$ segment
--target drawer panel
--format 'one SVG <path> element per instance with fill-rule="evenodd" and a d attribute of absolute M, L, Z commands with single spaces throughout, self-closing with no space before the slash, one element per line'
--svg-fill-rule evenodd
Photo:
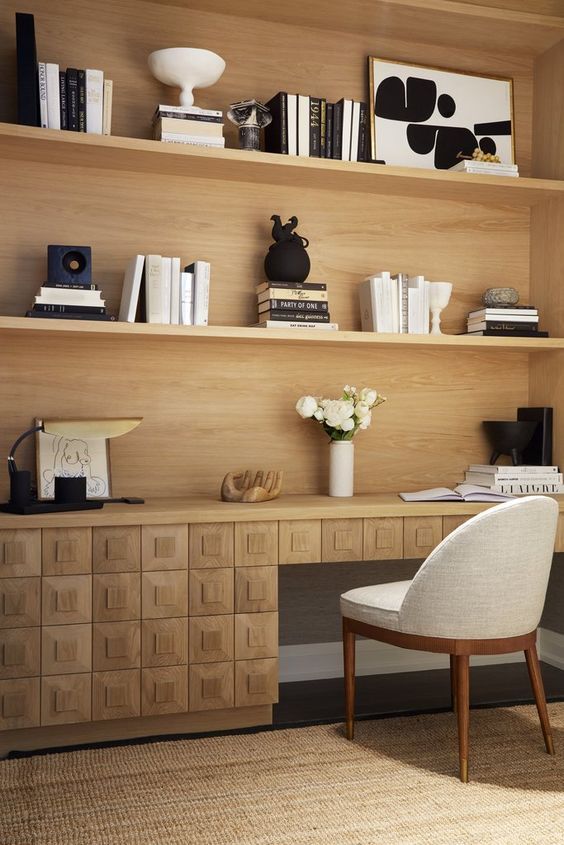
<path fill-rule="evenodd" d="M 241 613 L 275 611 L 278 606 L 278 573 L 276 568 L 268 567 L 246 567 L 235 570 L 235 613 Z"/>
<path fill-rule="evenodd" d="M 93 527 L 92 543 L 93 549 L 93 572 L 98 573 L 132 572 L 140 569 L 141 555 L 141 531 L 140 526 L 120 526 L 116 527 Z"/>
<path fill-rule="evenodd" d="M 321 520 L 284 520 L 279 523 L 279 564 L 295 564 L 316 563 L 321 561 Z"/>
<path fill-rule="evenodd" d="M 221 663 L 212 663 L 191 665 L 189 670 L 190 684 L 190 712 L 231 708 L 234 706 L 234 662 L 223 662 Z"/>
<path fill-rule="evenodd" d="M 188 663 L 188 618 L 170 618 L 168 619 L 155 619 L 147 620 L 142 623 L 142 663 L 143 667 L 173 666 Z"/>
<path fill-rule="evenodd" d="M 91 674 L 74 674 L 45 677 L 41 678 L 41 725 L 57 725 L 91 721 Z"/>
<path fill-rule="evenodd" d="M 239 707 L 274 703 L 278 701 L 278 659 L 263 659 L 259 660 L 251 660 L 235 661 L 235 706 Z"/>
<path fill-rule="evenodd" d="M 140 577 L 138 573 L 109 573 L 93 575 L 93 606 L 94 622 L 102 622 L 136 620 L 140 618 Z"/>
<path fill-rule="evenodd" d="M 208 570 L 191 570 L 190 575 L 190 616 L 220 615 L 232 614 L 234 607 L 234 569 L 210 569 Z"/>
<path fill-rule="evenodd" d="M 321 558 L 323 562 L 334 562 L 361 561 L 363 557 L 363 528 L 362 519 L 324 519 L 322 523 L 322 554 Z"/>
<path fill-rule="evenodd" d="M 434 516 L 430 517 L 404 517 L 404 558 L 425 558 L 442 539 L 442 516 Z"/>
<path fill-rule="evenodd" d="M 41 529 L 19 529 L 11 530 L 1 529 L 0 534 L 0 578 L 37 576 L 41 575 Z"/>
<path fill-rule="evenodd" d="M 141 712 L 140 673 L 139 669 L 117 671 L 95 672 L 92 677 L 92 720 L 120 719 L 139 716 Z"/>
<path fill-rule="evenodd" d="M 0 680 L 36 676 L 40 675 L 40 627 L 22 628 L 0 630 Z"/>
<path fill-rule="evenodd" d="M 43 577 L 42 582 L 42 621 L 44 625 L 79 624 L 92 621 L 92 577 L 88 575 L 75 575 L 73 576 L 59 576 Z"/>
<path fill-rule="evenodd" d="M 448 515 L 442 517 L 443 523 L 443 538 L 450 534 L 453 531 L 472 517 L 468 515 L 456 516 L 452 515 Z"/>
<path fill-rule="evenodd" d="M 560 514 L 558 518 L 556 538 L 555 541 L 555 552 L 564 552 L 564 514 Z"/>
<path fill-rule="evenodd" d="M 7 680 L 0 680 L 0 730 L 9 730 L 40 726 L 40 681 L 39 677 Z"/>
<path fill-rule="evenodd" d="M 208 523 L 204 524 L 190 524 L 190 543 L 189 548 L 190 568 L 194 569 L 231 567 L 234 563 L 234 530 L 233 523 Z"/>
<path fill-rule="evenodd" d="M 245 522 L 235 523 L 235 566 L 253 566 L 278 565 L 278 523 L 274 520 L 264 522 Z"/>
<path fill-rule="evenodd" d="M 136 668 L 140 666 L 141 623 L 137 621 L 118 621 L 114 622 L 97 623 L 93 625 L 93 655 L 92 659 L 94 671 L 99 672 L 113 671 L 124 669 Z"/>
<path fill-rule="evenodd" d="M 75 625 L 49 626 L 42 627 L 42 648 L 41 653 L 42 675 L 57 675 L 90 672 L 92 668 L 92 626 L 87 624 Z"/>
<path fill-rule="evenodd" d="M 200 663 L 219 662 L 233 660 L 234 654 L 234 615 L 216 615 L 205 617 L 195 617 L 190 619 L 189 651 L 190 657 L 190 663 Z"/>
<path fill-rule="evenodd" d="M 188 708 L 188 677 L 187 666 L 150 668 L 142 669 L 141 694 L 141 709 L 142 715 L 159 715 L 169 713 L 186 712 Z"/>
<path fill-rule="evenodd" d="M 142 577 L 142 615 L 143 619 L 187 616 L 188 610 L 188 572 L 184 571 L 165 571 L 143 572 Z"/>
<path fill-rule="evenodd" d="M 363 560 L 394 560 L 403 558 L 403 518 L 397 517 L 395 518 L 367 518 L 363 519 L 364 547 Z"/>
<path fill-rule="evenodd" d="M 260 613 L 235 614 L 235 656 L 237 660 L 278 657 L 278 613 L 274 612 Z"/>
<path fill-rule="evenodd" d="M 40 624 L 41 614 L 40 587 L 41 578 L 37 577 L 31 578 L 8 578 L 0 580 L 0 629 L 36 626 Z"/>
<path fill-rule="evenodd" d="M 92 532 L 90 528 L 47 528 L 42 530 L 42 545 L 43 575 L 50 576 L 84 574 L 90 573 L 92 568 Z"/>
<path fill-rule="evenodd" d="M 142 569 L 147 571 L 164 570 L 179 570 L 186 569 L 188 565 L 188 525 L 143 525 L 142 530 Z"/>

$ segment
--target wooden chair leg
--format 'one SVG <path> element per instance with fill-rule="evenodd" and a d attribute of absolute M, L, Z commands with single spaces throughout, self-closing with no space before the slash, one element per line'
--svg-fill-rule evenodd
<path fill-rule="evenodd" d="M 356 636 L 354 632 L 349 630 L 347 617 L 343 617 L 343 641 L 344 663 L 345 700 L 346 738 L 351 741 L 354 737 L 354 716 L 355 694 L 355 648 Z"/>
<path fill-rule="evenodd" d="M 450 671 L 451 693 L 451 708 L 454 713 L 456 713 L 456 660 L 455 655 L 450 655 Z"/>
<path fill-rule="evenodd" d="M 468 655 L 455 655 L 456 681 L 456 688 L 458 733 L 459 747 L 459 764 L 460 780 L 465 783 L 468 782 L 469 725 L 469 659 Z"/>
<path fill-rule="evenodd" d="M 536 646 L 532 645 L 529 649 L 525 649 L 526 662 L 539 716 L 547 753 L 554 755 L 555 753 L 553 740 L 546 703 L 546 699 L 538 656 Z"/>

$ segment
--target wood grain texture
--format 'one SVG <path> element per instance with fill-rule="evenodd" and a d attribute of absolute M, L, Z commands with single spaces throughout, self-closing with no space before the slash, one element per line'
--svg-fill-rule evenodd
<path fill-rule="evenodd" d="M 187 712 L 188 706 L 188 681 L 187 666 L 178 666 L 151 668 L 142 669 L 141 676 L 141 715 L 161 715 L 169 713 Z"/>
<path fill-rule="evenodd" d="M 309 563 L 321 560 L 322 533 L 321 520 L 317 519 L 296 519 L 282 521 L 279 526 L 279 565 Z"/>
<path fill-rule="evenodd" d="M 41 725 L 58 725 L 91 721 L 91 697 L 92 677 L 90 673 L 80 674 L 62 675 L 45 677 L 41 677 Z"/>
<path fill-rule="evenodd" d="M 404 520 L 404 558 L 425 558 L 442 539 L 442 517 L 406 517 Z"/>
<path fill-rule="evenodd" d="M 363 559 L 363 522 L 359 519 L 335 519 L 322 521 L 322 547 L 321 558 L 323 562 L 333 562 L 356 561 Z"/>
<path fill-rule="evenodd" d="M 277 610 L 278 602 L 278 573 L 276 568 L 270 567 L 243 567 L 235 569 L 235 613 L 261 612 Z"/>
<path fill-rule="evenodd" d="M 43 575 L 51 576 L 64 575 L 86 574 L 92 572 L 92 532 L 90 528 L 60 528 L 56 527 L 42 530 L 42 569 Z"/>
<path fill-rule="evenodd" d="M 92 720 L 101 720 L 139 717 L 141 712 L 140 691 L 140 669 L 130 669 L 128 670 L 99 672 L 95 672 L 92 677 Z"/>
<path fill-rule="evenodd" d="M 37 676 L 40 674 L 40 628 L 36 627 L 29 628 L 0 630 L 0 680 Z"/>
<path fill-rule="evenodd" d="M 39 688 L 40 678 L 19 678 L 21 679 L 0 680 L 0 731 L 34 727 L 40 725 L 40 693 Z"/>
<path fill-rule="evenodd" d="M 43 626 L 41 630 L 41 672 L 42 676 L 82 673 L 92 671 L 92 624 L 73 625 Z"/>
<path fill-rule="evenodd" d="M 247 613 L 235 615 L 235 659 L 240 660 L 278 657 L 278 612 L 266 612 L 264 613 Z"/>
<path fill-rule="evenodd" d="M 202 525 L 194 524 L 190 526 L 189 550 L 189 565 L 191 569 L 216 568 L 230 567 L 234 565 L 234 529 L 232 523 L 223 523 L 219 523 Z"/>
<path fill-rule="evenodd" d="M 363 560 L 394 560 L 403 558 L 403 520 L 399 518 L 376 517 L 363 520 Z"/>
<path fill-rule="evenodd" d="M 41 620 L 41 578 L 8 578 L 0 580 L 0 629 L 26 627 L 39 625 Z"/>
<path fill-rule="evenodd" d="M 188 620 L 184 618 L 169 618 L 165 619 L 151 619 L 142 621 L 142 667 L 154 667 L 186 664 L 188 660 Z"/>
<path fill-rule="evenodd" d="M 189 616 L 199 616 L 232 614 L 234 610 L 234 569 L 205 569 L 203 570 L 191 570 L 189 574 Z"/>
<path fill-rule="evenodd" d="M 186 525 L 147 525 L 142 527 L 142 569 L 150 571 L 159 570 L 175 570 L 186 569 L 188 565 L 188 529 Z"/>
<path fill-rule="evenodd" d="M 256 660 L 238 660 L 235 664 L 235 705 L 241 707 L 278 702 L 278 660 L 273 658 Z"/>
<path fill-rule="evenodd" d="M 189 620 L 189 663 L 208 663 L 228 661 L 234 659 L 234 617 L 230 615 L 215 615 L 206 617 L 194 617 Z"/>
<path fill-rule="evenodd" d="M 461 525 L 468 520 L 469 517 L 465 516 L 461 516 L 445 515 L 442 521 L 443 526 L 442 537 L 445 537 Z"/>
<path fill-rule="evenodd" d="M 140 540 L 141 530 L 138 525 L 126 525 L 118 527 L 95 527 L 92 532 L 93 560 L 93 572 L 98 573 L 135 571 L 140 569 L 141 553 L 141 544 Z"/>
<path fill-rule="evenodd" d="M 140 576 L 136 573 L 109 573 L 93 575 L 93 622 L 102 622 L 137 620 L 141 617 L 141 593 Z"/>
<path fill-rule="evenodd" d="M 234 706 L 234 665 L 232 661 L 227 662 L 191 665 L 189 669 L 190 687 L 190 712 L 209 710 L 220 710 Z"/>
<path fill-rule="evenodd" d="M 188 616 L 188 572 L 183 570 L 167 571 L 144 572 L 141 577 L 141 613 L 143 619 L 155 619 Z"/>
<path fill-rule="evenodd" d="M 260 522 L 235 522 L 235 566 L 243 566 L 277 565 L 278 561 L 278 523 L 274 521 L 264 521 Z"/>
<path fill-rule="evenodd" d="M 15 577 L 37 576 L 41 574 L 41 532 L 27 528 L 20 528 L 12 530 L 0 530 L 0 578 Z"/>
<path fill-rule="evenodd" d="M 114 622 L 96 623 L 92 626 L 92 667 L 94 671 L 112 671 L 140 667 L 141 635 L 141 623 L 137 621 L 118 621 Z"/>

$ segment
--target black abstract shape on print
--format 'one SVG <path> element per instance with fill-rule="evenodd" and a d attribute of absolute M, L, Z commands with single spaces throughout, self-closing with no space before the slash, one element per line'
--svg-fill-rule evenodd
<path fill-rule="evenodd" d="M 436 83 L 430 80 L 413 77 L 409 77 L 406 84 L 398 77 L 391 76 L 381 81 L 376 92 L 375 105 L 376 116 L 392 120 L 415 123 L 424 121 L 429 119 L 433 113 L 437 98 L 437 90 Z"/>

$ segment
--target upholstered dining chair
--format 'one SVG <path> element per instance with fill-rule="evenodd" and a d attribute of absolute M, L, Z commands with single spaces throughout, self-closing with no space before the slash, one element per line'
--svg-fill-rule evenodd
<path fill-rule="evenodd" d="M 469 656 L 524 651 L 547 752 L 555 754 L 536 646 L 536 632 L 543 608 L 551 565 L 559 509 L 555 500 L 542 496 L 529 496 L 500 504 L 470 519 L 447 536 L 429 555 L 412 580 L 353 589 L 341 595 L 341 613 L 343 618 L 346 736 L 351 741 L 354 735 L 355 639 L 357 634 L 404 648 L 450 654 L 452 699 L 458 725 L 460 780 L 468 781 L 469 715 Z"/>

